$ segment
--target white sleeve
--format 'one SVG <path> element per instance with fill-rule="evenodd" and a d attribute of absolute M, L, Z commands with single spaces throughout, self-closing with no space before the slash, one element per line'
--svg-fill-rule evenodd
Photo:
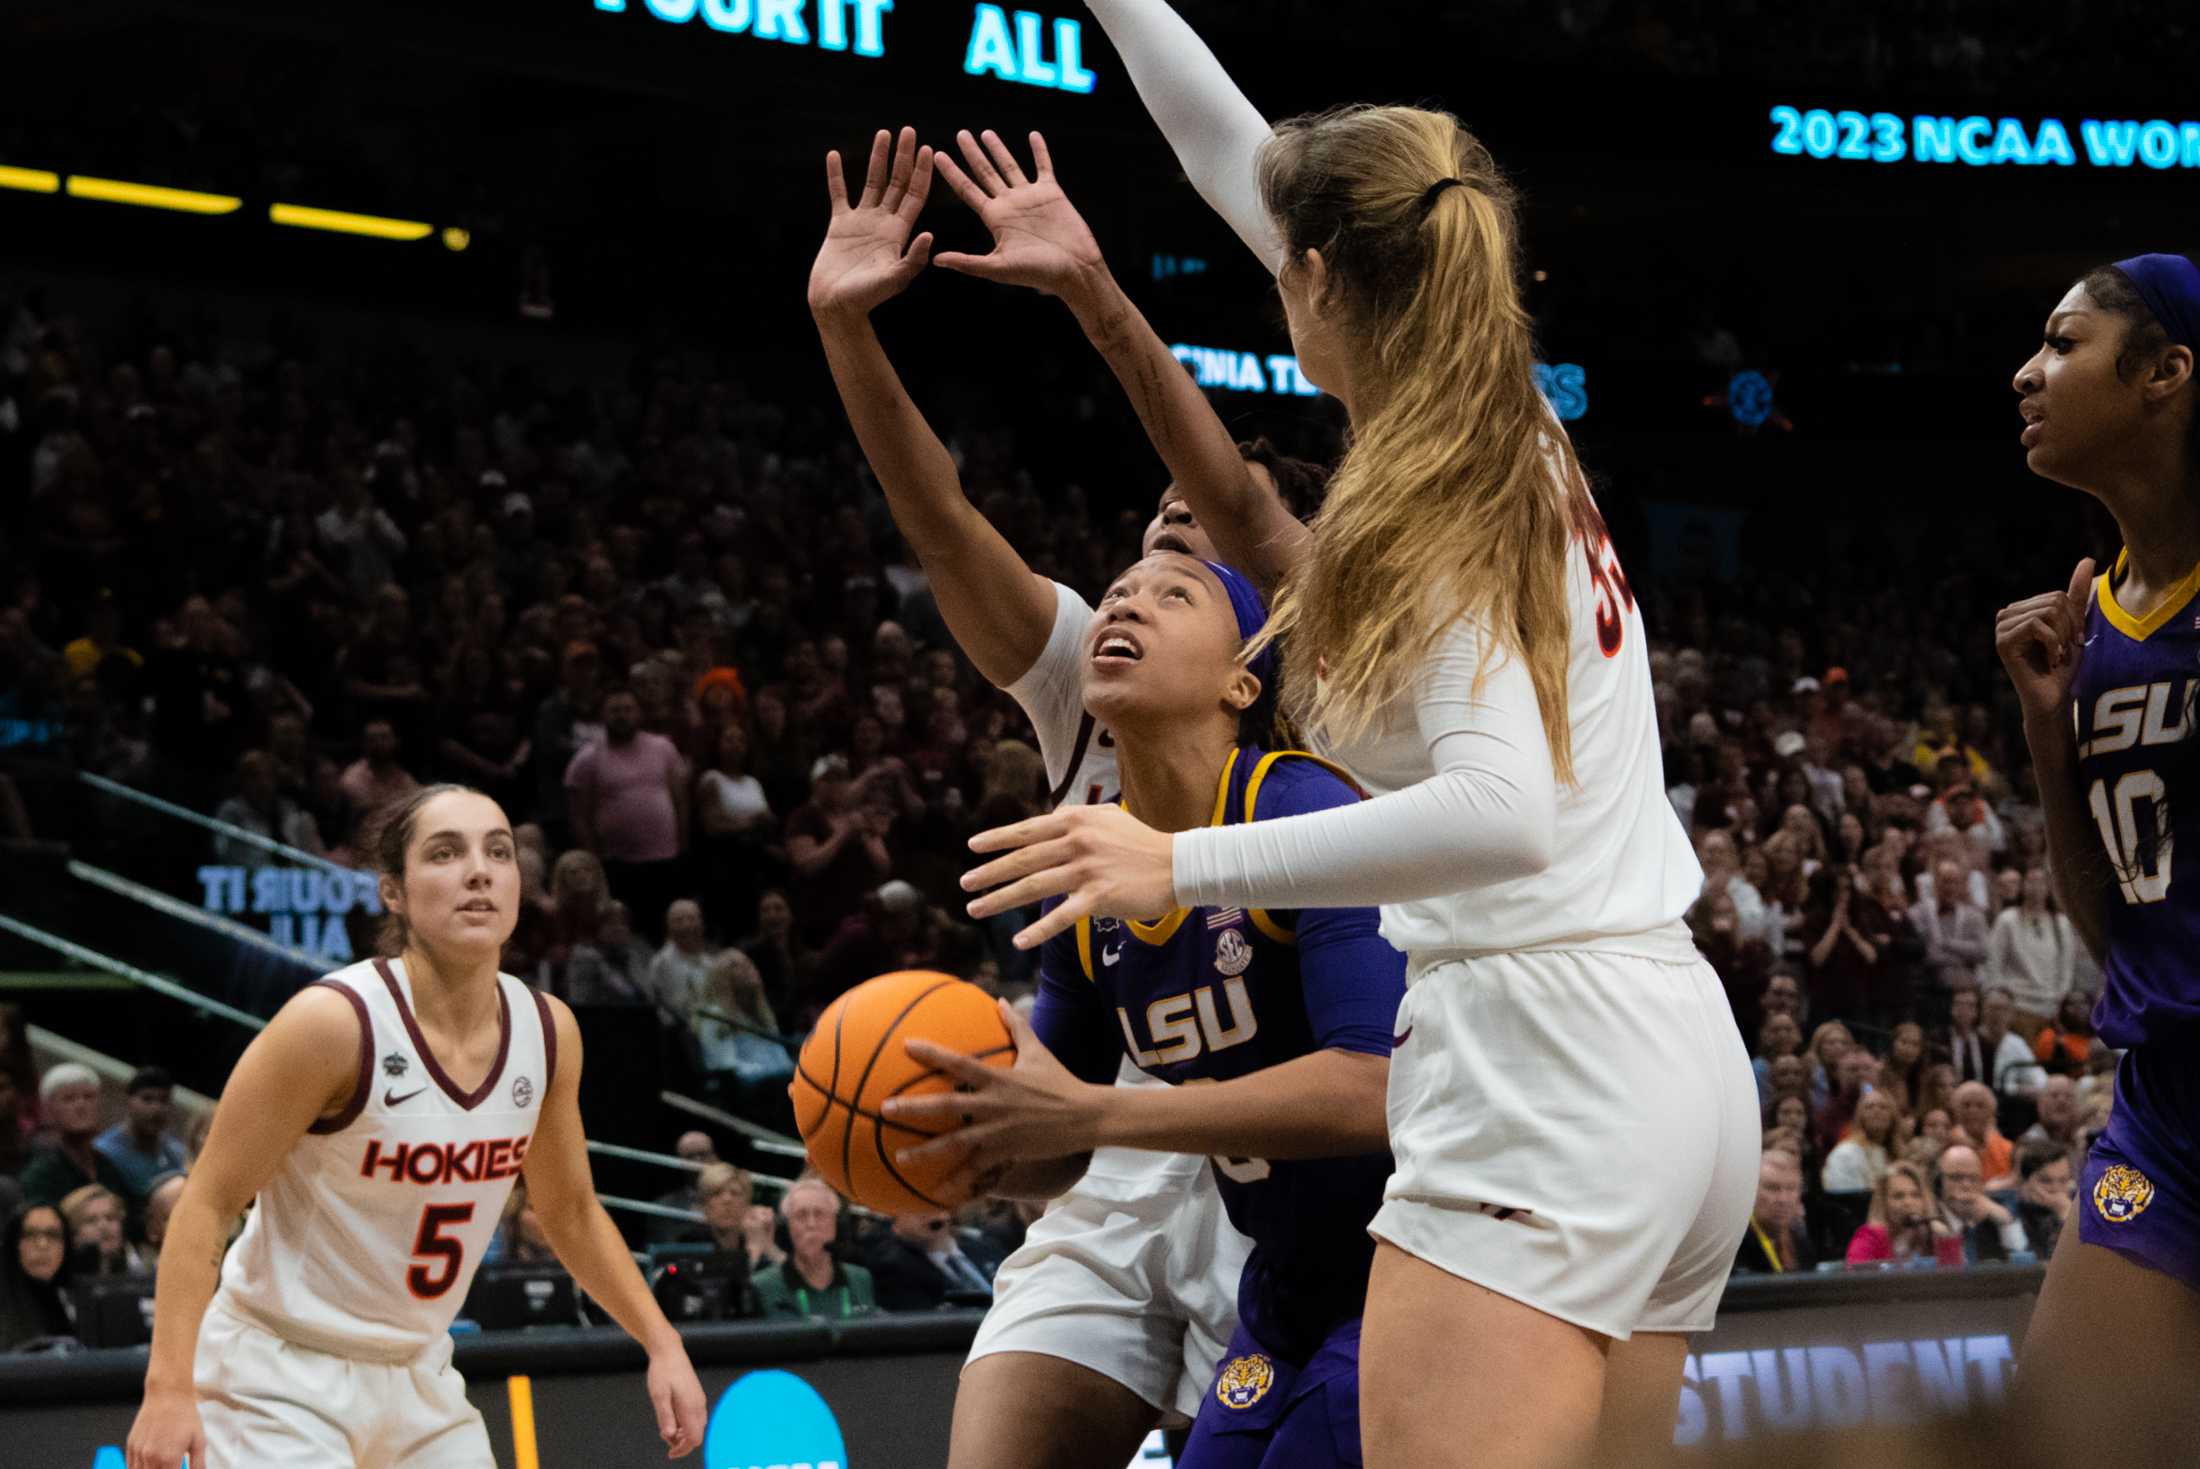
<path fill-rule="evenodd" d="M 1532 876 L 1549 866 L 1555 837 L 1557 786 L 1537 699 L 1525 663 L 1509 653 L 1489 671 L 1478 694 L 1473 686 L 1486 646 L 1482 632 L 1461 618 L 1441 638 L 1411 681 L 1417 723 L 1436 773 L 1415 785 L 1356 804 L 1304 815 L 1179 833 L 1174 842 L 1174 881 L 1180 904 L 1290 909 L 1371 905 L 1416 901 Z"/>
<path fill-rule="evenodd" d="M 1059 789 L 1070 773 L 1068 766 L 1075 753 L 1078 733 L 1083 721 L 1081 649 L 1094 612 L 1074 590 L 1056 582 L 1057 608 L 1048 642 L 1030 668 L 1004 690 L 1021 706 L 1036 732 L 1050 787 Z"/>
<path fill-rule="evenodd" d="M 1136 89 L 1200 196 L 1222 217 L 1273 275 L 1283 260 L 1283 246 L 1259 197 L 1256 173 L 1257 152 L 1273 133 L 1268 123 L 1239 90 L 1208 47 L 1165 0 L 1088 0 L 1088 5 L 1119 53 Z"/>

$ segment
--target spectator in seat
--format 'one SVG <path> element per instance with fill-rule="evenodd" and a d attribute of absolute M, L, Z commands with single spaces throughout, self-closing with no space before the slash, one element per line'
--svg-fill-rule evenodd
<path fill-rule="evenodd" d="M 2067 1151 L 2076 1144 L 2080 1121 L 2080 1110 L 2076 1083 L 2068 1076 L 2057 1075 L 2049 1077 L 2036 1096 L 2037 1120 L 2016 1140 L 2019 1151 L 2033 1145 L 2049 1145 Z"/>
<path fill-rule="evenodd" d="M 1957 1088 L 1954 1100 L 1955 1129 L 1952 1141 L 1976 1150 L 1984 1170 L 1982 1179 L 1986 1188 L 1997 1191 L 2014 1185 L 2014 1146 L 1996 1127 L 1999 1099 L 1992 1089 L 1979 1082 L 1965 1082 Z"/>
<path fill-rule="evenodd" d="M 1798 1160 L 1786 1151 L 1768 1150 L 1761 1155 L 1757 1192 L 1750 1221 L 1734 1260 L 1733 1273 L 1791 1273 L 1811 1270 L 1814 1262 L 1804 1224 L 1801 1168 Z"/>
<path fill-rule="evenodd" d="M 756 966 L 764 985 L 766 995 L 777 1013 L 790 1013 L 801 988 L 806 985 L 817 956 L 801 945 L 791 903 L 785 891 L 771 888 L 758 897 L 755 931 L 738 945 Z"/>
<path fill-rule="evenodd" d="M 689 837 L 689 792 L 685 766 L 673 741 L 640 728 L 641 704 L 632 689 L 623 687 L 608 690 L 603 699 L 603 737 L 580 750 L 564 773 L 574 843 L 601 858 L 610 892 L 629 904 L 652 941 L 660 940 L 671 903 L 680 895 L 681 865 Z"/>
<path fill-rule="evenodd" d="M 2053 1020 L 2034 1032 L 2034 1054 L 2050 1077 L 2078 1078 L 2086 1073 L 2095 1041 L 2090 1017 L 2095 997 L 2090 989 L 2074 988 L 2061 997 Z"/>
<path fill-rule="evenodd" d="M 39 1339 L 70 1336 L 73 1332 L 74 1308 L 69 1296 L 68 1231 L 63 1215 L 54 1204 L 33 1203 L 21 1206 L 12 1214 L 0 1243 L 0 1352 L 12 1351 Z"/>
<path fill-rule="evenodd" d="M 125 1197 L 141 1205 L 148 1195 L 154 1180 L 162 1174 L 183 1169 L 188 1162 L 183 1140 L 173 1132 L 173 1078 L 163 1067 L 145 1067 L 132 1076 L 126 1095 L 124 1120 L 99 1134 L 92 1145 L 115 1166 L 126 1182 Z"/>
<path fill-rule="evenodd" d="M 1998 913 L 1992 921 L 1987 956 L 1980 970 L 1983 983 L 2004 986 L 2011 990 L 2015 1005 L 2012 1027 L 2021 1037 L 2035 1037 L 2054 1018 L 2062 999 L 2081 979 L 2086 961 L 2083 949 L 2067 916 L 2051 908 L 2051 880 L 2045 865 L 2036 864 L 2022 873 L 2019 903 Z"/>
<path fill-rule="evenodd" d="M 1936 1151 L 1943 1149 L 1953 1141 L 1954 1129 L 1952 1113 L 1946 1107 L 1936 1107 L 1925 1110 L 1919 1117 L 1914 1141 L 1921 1140 L 1931 1143 Z"/>
<path fill-rule="evenodd" d="M 1779 1058 L 1799 1055 L 1802 1038 L 1799 1026 L 1791 1015 L 1775 1013 L 1767 1017 L 1759 1032 L 1758 1053 L 1752 1063 L 1757 1079 L 1760 1105 L 1769 1105 L 1773 1094 L 1772 1067 Z"/>
<path fill-rule="evenodd" d="M 1770 960 L 1763 944 L 1743 929 L 1730 895 L 1707 890 L 1687 912 L 1686 920 L 1699 951 L 1716 971 L 1739 1023 L 1745 1023 L 1762 988 L 1762 977 Z"/>
<path fill-rule="evenodd" d="M 2074 1171 L 2069 1150 L 2051 1144 L 2027 1143 L 2019 1149 L 2018 1162 L 2021 1182 L 2016 1212 L 2017 1220 L 2037 1256 L 2044 1261 L 2053 1255 L 2073 1203 Z"/>
<path fill-rule="evenodd" d="M 1909 1139 L 1909 1127 L 1898 1110 L 1891 1094 L 1881 1089 L 1868 1089 L 1858 1102 L 1851 1122 L 1827 1156 L 1820 1181 L 1827 1192 L 1861 1192 L 1874 1188 L 1892 1162 L 1902 1156 Z"/>
<path fill-rule="evenodd" d="M 1863 1046 L 1853 1045 L 1843 1052 L 1837 1065 L 1835 1088 L 1814 1114 L 1813 1137 L 1820 1150 L 1828 1155 L 1848 1129 L 1858 1106 L 1871 1089 L 1879 1068 L 1878 1060 Z"/>
<path fill-rule="evenodd" d="M 814 984 L 802 1002 L 800 1018 L 804 1024 L 847 990 L 882 973 L 923 967 L 933 951 L 926 932 L 928 918 L 922 896 L 913 885 L 897 879 L 884 884 L 866 899 L 861 914 L 846 921 L 819 960 Z"/>
<path fill-rule="evenodd" d="M 1931 896 L 1917 903 L 1911 910 L 1912 921 L 1925 946 L 1926 963 L 1935 969 L 1958 963 L 1974 970 L 1986 960 L 1991 933 L 1985 913 L 1968 899 L 1967 878 L 1961 863 L 1949 857 L 1935 863 Z"/>
<path fill-rule="evenodd" d="M 700 905 L 692 899 L 680 899 L 670 904 L 663 919 L 667 937 L 650 962 L 644 987 L 666 1024 L 685 1028 L 692 1025 L 695 1010 L 706 994 L 709 973 L 718 956 L 709 946 Z"/>
<path fill-rule="evenodd" d="M 150 1273 L 150 1263 L 125 1237 L 125 1207 L 122 1198 L 98 1184 L 86 1184 L 74 1190 L 61 1201 L 61 1211 L 69 1229 L 73 1275 L 78 1279 Z"/>
<path fill-rule="evenodd" d="M 1799 1027 L 1807 1026 L 1808 1018 L 1806 999 L 1801 982 L 1794 974 L 1782 969 L 1775 969 L 1767 978 L 1757 1001 L 1760 1015 L 1768 1020 L 1773 1014 L 1784 1014 L 1795 1020 Z"/>
<path fill-rule="evenodd" d="M 1889 1053 L 1882 1063 L 1875 1085 L 1890 1092 L 1899 1111 L 1906 1117 L 1915 1117 L 1916 1100 L 1922 1093 L 1928 1068 L 1923 1027 L 1914 1021 L 1906 1021 L 1895 1026 L 1890 1037 Z"/>
<path fill-rule="evenodd" d="M 891 817 L 883 821 L 858 799 L 845 757 L 827 754 L 813 766 L 811 800 L 791 814 L 785 831 L 802 943 L 815 949 L 830 941 L 844 919 L 861 910 L 864 895 L 890 876 L 892 860 L 885 836 Z"/>
<path fill-rule="evenodd" d="M 186 1173 L 179 1171 L 161 1175 L 152 1182 L 145 1203 L 142 1226 L 144 1255 L 150 1268 L 156 1271 L 170 1220 L 176 1205 L 183 1193 Z"/>
<path fill-rule="evenodd" d="M 707 1132 L 691 1130 L 681 1134 L 675 1142 L 674 1153 L 680 1159 L 704 1169 L 720 1161 L 714 1142 Z M 685 1174 L 681 1185 L 658 1196 L 654 1202 L 665 1207 L 699 1213 L 703 1212 L 698 1188 L 700 1171 Z M 669 1242 L 692 1236 L 695 1226 L 685 1221 L 652 1216 L 647 1222 L 644 1231 L 651 1243 Z"/>
<path fill-rule="evenodd" d="M 696 806 L 710 914 L 719 932 L 729 934 L 752 911 L 756 897 L 774 869 L 783 867 L 783 854 L 778 853 L 778 822 L 761 783 L 749 769 L 750 735 L 738 719 L 726 721 L 713 738 L 708 767 L 697 778 Z"/>
<path fill-rule="evenodd" d="M 419 787 L 414 777 L 399 764 L 400 749 L 395 728 L 388 719 L 370 719 L 362 729 L 360 757 L 342 771 L 338 784 L 350 804 L 354 832 L 372 813 L 406 797 Z"/>
<path fill-rule="evenodd" d="M 1979 1027 L 1980 1045 L 1989 1048 L 1993 1074 L 1990 1083 L 1996 1091 L 2005 1095 L 2028 1097 L 2034 1095 L 2048 1074 L 2036 1057 L 2030 1039 L 2019 1035 L 2011 1028 L 2014 1014 L 2014 998 L 2006 988 L 1997 986 L 1984 990 Z"/>
<path fill-rule="evenodd" d="M 1941 1152 L 1936 1170 L 1944 1211 L 1952 1227 L 1961 1235 L 1966 1263 L 2001 1261 L 2029 1247 L 2024 1229 L 2009 1209 L 1990 1197 L 1980 1153 L 1960 1135 Z"/>
<path fill-rule="evenodd" d="M 1804 1053 L 1811 1064 L 1810 1090 L 1814 1109 L 1825 1102 L 1838 1088 L 1840 1063 L 1855 1043 L 1845 1024 L 1837 1020 L 1830 1020 L 1820 1024 L 1813 1032 Z"/>
<path fill-rule="evenodd" d="M 755 1203 L 753 1178 L 743 1170 L 721 1161 L 707 1165 L 697 1177 L 696 1193 L 705 1221 L 704 1229 L 689 1234 L 696 1242 L 708 1243 L 723 1253 L 745 1255 L 752 1279 L 757 1272 L 785 1261 L 787 1254 L 774 1239 L 776 1220 L 771 1208 Z"/>
<path fill-rule="evenodd" d="M 324 851 L 319 830 L 312 815 L 281 793 L 274 759 L 265 751 L 252 750 L 239 757 L 237 769 L 237 793 L 217 807 L 214 819 L 318 856 Z M 213 845 L 217 862 L 253 868 L 280 863 L 283 859 L 263 845 L 220 834 Z"/>
<path fill-rule="evenodd" d="M 1949 1024 L 1936 1038 L 1936 1048 L 1948 1056 L 1959 1082 L 1981 1081 L 1991 1084 L 1994 1072 L 1995 1047 L 1989 1045 L 1978 1031 L 1982 999 L 1974 985 L 1953 988 L 1949 994 Z"/>
<path fill-rule="evenodd" d="M 783 1088 L 794 1072 L 794 1060 L 786 1045 L 776 1039 L 781 1029 L 754 963 L 739 949 L 718 953 L 707 976 L 703 1000 L 692 1020 L 704 1071 L 731 1078 L 737 1089 Z"/>
<path fill-rule="evenodd" d="M 1935 1202 L 1926 1173 L 1914 1163 L 1903 1161 L 1891 1164 L 1873 1194 L 1866 1222 L 1856 1230 L 1846 1251 L 1846 1264 L 1852 1269 L 1863 1265 L 1931 1259 L 1944 1266 L 1963 1264 L 1963 1242 Z"/>
<path fill-rule="evenodd" d="M 604 694 L 601 687 L 602 660 L 595 643 L 576 639 L 567 643 L 562 654 L 559 685 L 539 705 L 529 751 L 536 773 L 535 811 L 557 846 L 567 846 L 571 838 L 563 776 L 581 750 L 601 737 Z"/>
<path fill-rule="evenodd" d="M 52 1132 L 49 1142 L 35 1150 L 20 1179 L 27 1203 L 58 1205 L 65 1196 L 82 1185 L 95 1182 L 124 1197 L 130 1195 L 129 1181 L 106 1155 L 93 1146 L 100 1132 L 101 1089 L 97 1074 L 80 1063 L 60 1063 L 48 1069 L 40 1084 L 41 1109 Z"/>
<path fill-rule="evenodd" d="M 861 1265 L 840 1263 L 833 1252 L 841 1208 L 839 1197 L 823 1180 L 808 1174 L 788 1186 L 779 1206 L 791 1247 L 787 1259 L 757 1273 L 753 1280 L 762 1313 L 768 1317 L 842 1319 L 871 1315 L 877 1310 L 871 1273 Z"/>
<path fill-rule="evenodd" d="M 890 1231 L 875 1241 L 865 1258 L 877 1285 L 878 1301 L 883 1311 L 932 1311 L 946 1305 L 949 1292 L 991 1297 L 993 1277 L 1001 1260 L 979 1236 L 964 1237 L 955 1227 L 952 1214 L 939 1212 L 895 1216 Z"/>
<path fill-rule="evenodd" d="M 1861 882 L 1856 868 L 1824 868 L 1811 880 L 1808 915 L 1802 931 L 1811 977 L 1811 993 L 1824 1011 L 1878 1023 L 1896 1017 L 1909 1008 L 1909 996 L 1888 952 L 1893 924 Z"/>

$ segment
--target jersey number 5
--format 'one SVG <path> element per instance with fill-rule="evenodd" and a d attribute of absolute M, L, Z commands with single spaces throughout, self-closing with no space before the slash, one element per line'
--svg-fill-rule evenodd
<path fill-rule="evenodd" d="M 474 1202 L 457 1204 L 429 1204 L 423 1207 L 413 1251 L 414 1261 L 406 1273 L 408 1287 L 416 1298 L 430 1301 L 446 1294 L 458 1280 L 463 1267 L 463 1244 L 443 1234 L 445 1228 L 466 1224 L 475 1214 Z"/>
<path fill-rule="evenodd" d="M 1596 596 L 1596 626 L 1600 650 L 1607 659 L 1617 656 L 1623 643 L 1626 616 L 1635 606 L 1631 589 L 1608 534 L 1601 534 L 1593 541 L 1584 538 L 1584 547 Z"/>

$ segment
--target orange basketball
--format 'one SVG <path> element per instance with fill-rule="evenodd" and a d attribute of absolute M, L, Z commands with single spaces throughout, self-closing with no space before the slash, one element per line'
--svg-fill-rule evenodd
<path fill-rule="evenodd" d="M 798 1127 L 812 1164 L 835 1189 L 864 1206 L 888 1215 L 929 1212 L 962 1202 L 941 1196 L 941 1185 L 951 1167 L 903 1168 L 893 1154 L 943 1130 L 885 1120 L 879 1110 L 888 1098 L 950 1091 L 953 1079 L 909 1057 L 904 1043 L 918 1038 L 1004 1068 L 1014 1063 L 1015 1047 L 992 998 L 975 985 L 939 972 L 905 971 L 885 974 L 855 987 L 826 1009 L 802 1050 L 790 1089 Z"/>

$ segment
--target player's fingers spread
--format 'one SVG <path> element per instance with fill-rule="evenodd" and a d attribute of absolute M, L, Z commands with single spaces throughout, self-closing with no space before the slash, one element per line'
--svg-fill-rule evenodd
<path fill-rule="evenodd" d="M 849 206 L 841 157 L 836 149 L 827 152 L 825 163 L 829 197 L 834 215 L 845 212 Z"/>
<path fill-rule="evenodd" d="M 982 1086 L 994 1083 L 1002 1074 L 969 1056 L 926 1040 L 911 1038 L 903 1043 L 910 1058 L 961 1080 Z M 888 1103 L 888 1115 L 896 1115 L 893 1110 L 893 1102 L 919 1100 L 912 1098 L 896 1098 Z"/>
<path fill-rule="evenodd" d="M 1062 867 L 1049 867 L 973 901 L 968 907 L 972 918 L 987 918 L 1069 893 L 1077 886 L 1075 879 Z"/>
<path fill-rule="evenodd" d="M 941 268 L 987 280 L 1000 280 L 1002 276 L 998 263 L 989 256 L 981 256 L 958 252 L 946 252 L 937 257 L 931 262 Z"/>
<path fill-rule="evenodd" d="M 916 136 L 914 128 L 904 128 L 898 137 L 891 157 L 890 174 L 886 190 L 882 198 L 882 206 L 890 210 L 898 210 L 906 193 L 914 173 L 916 149 Z"/>
<path fill-rule="evenodd" d="M 867 164 L 864 188 L 857 207 L 865 208 L 873 207 L 878 203 L 886 183 L 892 136 L 887 130 L 880 129 L 874 137 Z"/>
<path fill-rule="evenodd" d="M 968 844 L 973 852 L 1001 851 L 1025 846 L 1064 835 L 1073 828 L 1066 813 L 1054 813 L 980 832 L 971 837 Z"/>
<path fill-rule="evenodd" d="M 998 134 L 990 129 L 983 132 L 981 140 L 988 155 L 1011 186 L 1022 186 L 1028 182 L 1019 163 Z"/>
<path fill-rule="evenodd" d="M 905 269 L 913 275 L 921 271 L 930 262 L 930 254 L 934 241 L 933 235 L 928 232 L 917 236 L 912 242 L 902 262 Z"/>
<path fill-rule="evenodd" d="M 982 211 L 989 197 L 969 175 L 943 151 L 935 155 L 934 169 L 961 201 L 974 210 Z"/>
<path fill-rule="evenodd" d="M 1070 898 L 1046 914 L 1037 922 L 1018 933 L 1013 940 L 1016 948 L 1027 951 L 1037 947 L 1068 928 L 1078 919 L 1089 914 L 1091 905 L 1080 895 Z"/>
<path fill-rule="evenodd" d="M 1035 130 L 1029 134 L 1029 141 L 1033 152 L 1036 177 L 1042 181 L 1052 181 L 1055 177 L 1055 172 L 1048 147 L 1042 134 Z"/>
<path fill-rule="evenodd" d="M 988 196 L 997 196 L 1008 188 L 998 171 L 975 136 L 966 129 L 957 133 L 957 145 L 973 179 L 982 187 Z"/>
<path fill-rule="evenodd" d="M 927 200 L 935 171 L 936 156 L 933 149 L 928 145 L 918 151 L 913 173 L 900 207 L 899 212 L 905 220 L 913 221 L 922 210 Z"/>

